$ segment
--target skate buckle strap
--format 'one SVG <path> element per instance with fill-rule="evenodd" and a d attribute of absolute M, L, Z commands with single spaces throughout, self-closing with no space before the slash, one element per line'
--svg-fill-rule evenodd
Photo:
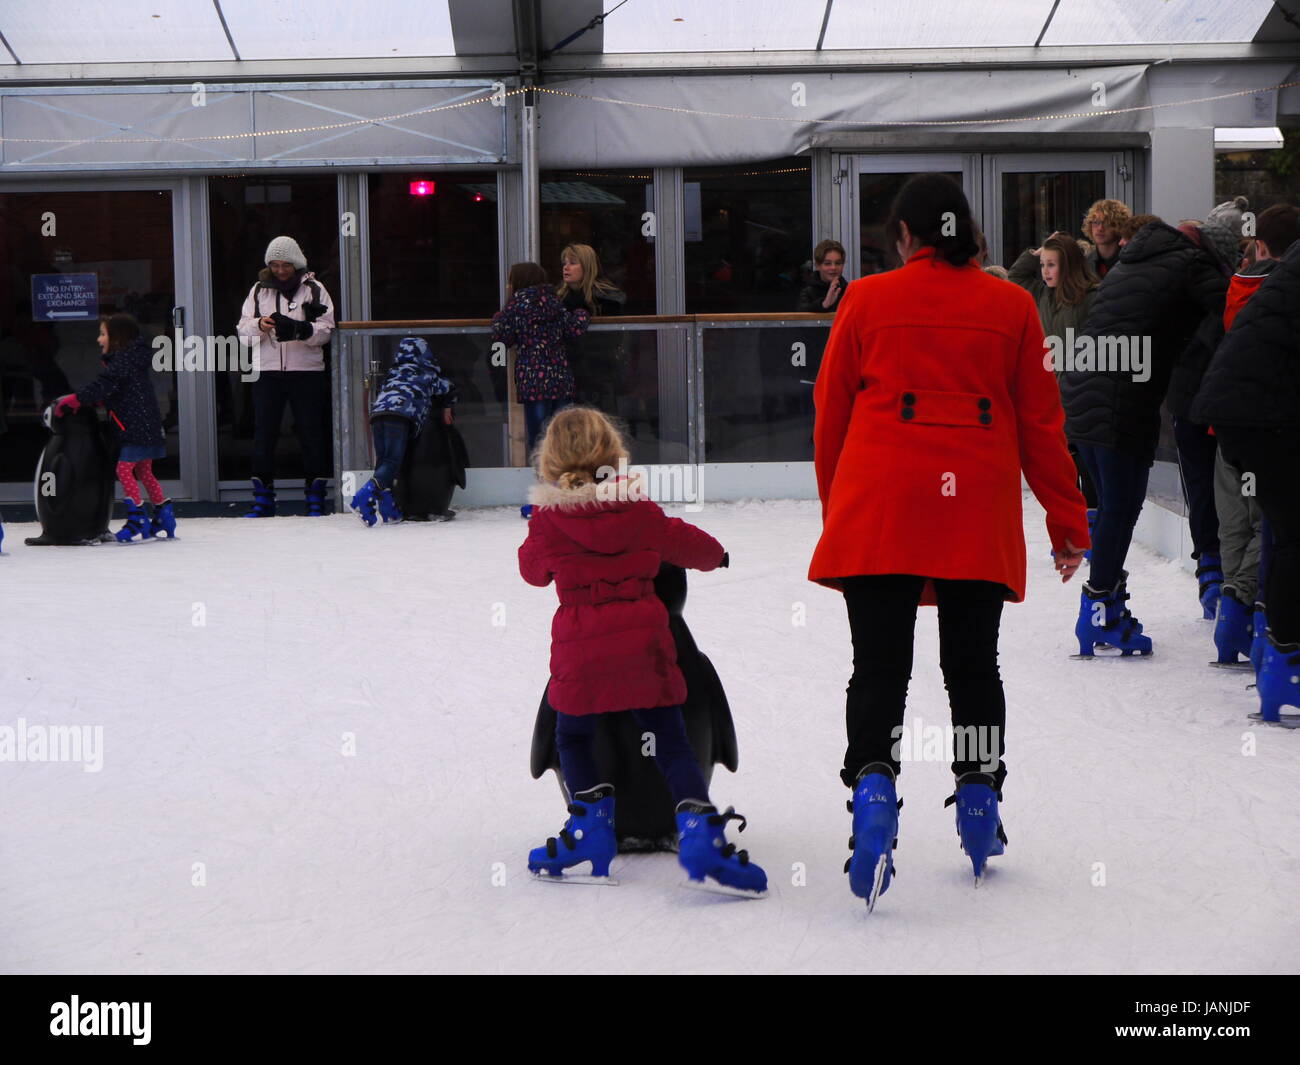
<path fill-rule="evenodd" d="M 725 811 L 706 816 L 708 824 L 716 827 L 720 826 L 724 827 L 728 821 L 735 820 L 740 822 L 737 830 L 743 832 L 747 825 L 746 819 L 741 815 L 735 812 L 734 807 L 729 806 Z M 720 855 L 725 859 L 734 855 L 741 865 L 746 865 L 750 862 L 747 850 L 738 850 L 734 844 L 728 843 L 721 848 Z"/>
<path fill-rule="evenodd" d="M 570 851 L 575 850 L 577 846 L 575 839 L 567 826 L 559 832 L 559 840 L 562 840 Z M 557 838 L 551 837 L 546 840 L 547 853 L 549 858 L 555 858 L 558 853 Z M 586 816 L 588 808 L 575 804 L 568 804 L 567 811 L 573 816 Z"/>

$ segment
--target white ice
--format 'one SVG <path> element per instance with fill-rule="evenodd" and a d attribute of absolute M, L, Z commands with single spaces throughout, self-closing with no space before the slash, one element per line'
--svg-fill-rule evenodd
<path fill-rule="evenodd" d="M 453 523 L 366 529 L 354 517 L 181 520 L 178 542 L 64 549 L 24 547 L 35 526 L 8 524 L 0 570 L 0 726 L 102 725 L 101 771 L 66 762 L 0 762 L 0 970 L 19 973 L 346 972 L 1295 972 L 1300 949 L 1300 734 L 1247 721 L 1258 705 L 1244 675 L 1209 668 L 1212 623 L 1200 620 L 1192 576 L 1138 547 L 1132 551 L 1131 605 L 1157 643 L 1151 660 L 1070 661 L 1079 580 L 1063 586 L 1050 567 L 1041 512 L 1030 498 L 1025 512 L 1031 576 L 1027 602 L 1006 608 L 1001 645 L 1009 712 L 1004 818 L 1011 844 L 977 892 L 955 834 L 946 761 L 905 765 L 897 879 L 871 916 L 847 888 L 848 792 L 838 780 L 850 646 L 842 598 L 804 579 L 820 520 L 815 503 L 718 503 L 690 516 L 728 546 L 732 569 L 692 576 L 686 619 L 723 679 L 738 724 L 740 773 L 715 772 L 713 798 L 748 815 L 748 831 L 730 837 L 767 868 L 773 890 L 765 900 L 736 900 L 685 890 L 673 855 L 620 857 L 615 889 L 532 883 L 524 860 L 565 817 L 553 776 L 535 782 L 527 772 L 533 719 L 546 675 L 554 592 L 524 585 L 514 555 L 526 528 L 514 509 L 464 510 Z M 907 720 L 946 721 L 933 610 L 922 611 Z"/>

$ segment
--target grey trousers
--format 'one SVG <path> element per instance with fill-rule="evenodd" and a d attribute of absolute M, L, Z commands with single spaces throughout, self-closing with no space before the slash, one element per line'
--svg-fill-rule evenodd
<path fill-rule="evenodd" d="M 1223 587 L 1234 591 L 1238 600 L 1250 607 L 1258 596 L 1259 582 L 1261 510 L 1252 493 L 1247 495 L 1251 484 L 1243 481 L 1242 472 L 1225 460 L 1220 449 L 1216 460 L 1214 486 L 1216 511 L 1218 516 L 1221 556 L 1224 578 Z"/>

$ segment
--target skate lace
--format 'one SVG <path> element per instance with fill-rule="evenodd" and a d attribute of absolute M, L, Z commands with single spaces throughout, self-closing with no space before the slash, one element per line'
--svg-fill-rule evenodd
<path fill-rule="evenodd" d="M 728 807 L 724 812 L 707 816 L 707 821 L 710 826 L 723 827 L 730 821 L 734 820 L 739 821 L 738 831 L 743 831 L 747 826 L 747 821 L 743 816 L 735 812 L 734 807 Z M 747 850 L 738 850 L 734 844 L 728 843 L 722 847 L 720 853 L 723 858 L 729 858 L 734 855 L 741 865 L 746 865 L 750 862 Z"/>

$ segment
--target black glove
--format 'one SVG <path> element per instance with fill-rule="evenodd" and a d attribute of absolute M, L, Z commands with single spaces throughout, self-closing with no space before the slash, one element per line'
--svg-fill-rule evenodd
<path fill-rule="evenodd" d="M 724 554 L 718 568 L 729 568 L 729 552 L 724 551 Z"/>
<path fill-rule="evenodd" d="M 303 304 L 302 307 L 306 321 L 313 323 L 327 311 L 326 305 L 318 301 L 310 301 Z"/>
<path fill-rule="evenodd" d="M 274 333 L 277 341 L 284 342 L 298 339 L 298 327 L 301 323 L 279 312 L 271 314 L 274 324 Z"/>
<path fill-rule="evenodd" d="M 295 322 L 296 328 L 296 339 L 300 341 L 306 341 L 310 339 L 314 332 L 314 328 L 311 322 L 307 321 Z"/>

